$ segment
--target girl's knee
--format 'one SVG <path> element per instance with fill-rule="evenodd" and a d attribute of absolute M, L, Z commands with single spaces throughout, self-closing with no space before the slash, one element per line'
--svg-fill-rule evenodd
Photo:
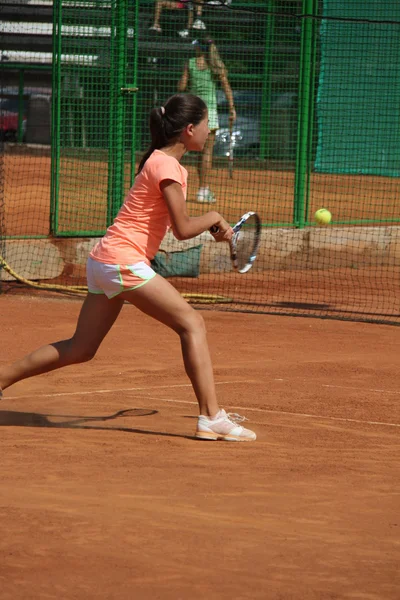
<path fill-rule="evenodd" d="M 70 341 L 70 345 L 69 352 L 70 360 L 72 364 L 76 364 L 86 362 L 88 362 L 93 359 L 97 352 L 97 348 L 93 348 L 84 346 L 80 346 L 76 343 L 73 337 Z"/>
<path fill-rule="evenodd" d="M 79 363 L 88 362 L 94 358 L 96 353 L 96 351 L 88 350 L 86 349 L 77 354 L 77 359 L 75 362 Z"/>
<path fill-rule="evenodd" d="M 206 331 L 205 323 L 202 315 L 193 309 L 192 309 L 191 313 L 188 314 L 186 319 L 182 326 L 180 333 L 184 334 L 191 333 L 205 333 Z"/>

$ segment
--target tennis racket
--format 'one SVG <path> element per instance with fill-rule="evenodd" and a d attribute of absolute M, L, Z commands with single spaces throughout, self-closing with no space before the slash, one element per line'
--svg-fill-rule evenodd
<path fill-rule="evenodd" d="M 233 227 L 234 234 L 230 242 L 230 256 L 232 263 L 234 269 L 243 274 L 249 271 L 252 267 L 257 255 L 261 237 L 261 223 L 258 214 L 254 212 L 246 212 Z M 210 233 L 218 233 L 219 230 L 217 226 L 214 226 L 210 228 Z"/>
<path fill-rule="evenodd" d="M 233 167 L 234 155 L 233 130 L 233 125 L 230 125 L 229 130 L 229 151 L 228 162 L 229 178 L 232 179 L 233 177 Z"/>

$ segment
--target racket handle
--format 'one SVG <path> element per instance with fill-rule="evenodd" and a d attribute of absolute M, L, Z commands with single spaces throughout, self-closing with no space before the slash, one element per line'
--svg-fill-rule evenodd
<path fill-rule="evenodd" d="M 210 233 L 215 234 L 219 232 L 219 230 L 218 226 L 214 225 L 209 229 Z"/>

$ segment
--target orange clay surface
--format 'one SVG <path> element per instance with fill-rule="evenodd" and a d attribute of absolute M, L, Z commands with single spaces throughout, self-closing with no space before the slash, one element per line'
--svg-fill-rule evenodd
<path fill-rule="evenodd" d="M 216 168 L 212 171 L 210 184 L 218 199 L 218 203 L 210 207 L 219 210 L 230 222 L 236 222 L 241 215 L 249 209 L 259 213 L 263 223 L 289 225 L 293 222 L 294 173 L 290 171 L 254 170 L 236 166 L 232 180 L 226 168 Z M 398 207 L 400 200 L 400 184 L 398 178 L 390 178 L 356 175 L 329 175 L 312 173 L 310 180 L 310 201 L 309 212 L 310 220 L 318 208 L 325 207 L 331 211 L 334 223 L 352 220 L 363 220 L 367 222 L 398 222 Z M 6 154 L 4 158 L 4 178 L 5 230 L 7 235 L 47 235 L 49 231 L 50 213 L 50 157 Z M 84 231 L 102 232 L 106 228 L 108 169 L 107 163 L 99 160 L 85 160 L 71 157 L 60 160 L 59 199 L 56 219 L 59 232 Z M 188 191 L 188 210 L 191 215 L 203 214 L 210 206 L 195 202 L 198 182 L 195 166 L 187 166 L 189 172 Z M 125 187 L 127 192 L 129 186 L 129 167 L 127 163 Z"/>
<path fill-rule="evenodd" d="M 221 406 L 249 417 L 248 426 L 257 432 L 258 441 L 246 444 L 195 441 L 192 437 L 196 426 L 197 404 L 183 369 L 177 335 L 127 305 L 93 361 L 21 382 L 8 390 L 0 406 L 1 483 L 0 488 L 0 600 L 155 600 L 240 600 L 244 599 L 309 600 L 398 600 L 400 585 L 399 507 L 400 393 L 398 373 L 400 342 L 398 327 L 300 318 L 204 311 Z M 82 301 L 47 295 L 9 294 L 0 297 L 0 364 L 13 360 L 41 344 L 71 336 Z M 120 412 L 135 408 L 129 417 Z"/>

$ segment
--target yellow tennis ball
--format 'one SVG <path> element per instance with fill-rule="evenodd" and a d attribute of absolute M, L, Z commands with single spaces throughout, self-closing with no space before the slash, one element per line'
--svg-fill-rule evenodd
<path fill-rule="evenodd" d="M 316 222 L 321 225 L 326 225 L 330 223 L 332 218 L 330 211 L 324 208 L 321 208 L 315 212 L 314 217 Z"/>

